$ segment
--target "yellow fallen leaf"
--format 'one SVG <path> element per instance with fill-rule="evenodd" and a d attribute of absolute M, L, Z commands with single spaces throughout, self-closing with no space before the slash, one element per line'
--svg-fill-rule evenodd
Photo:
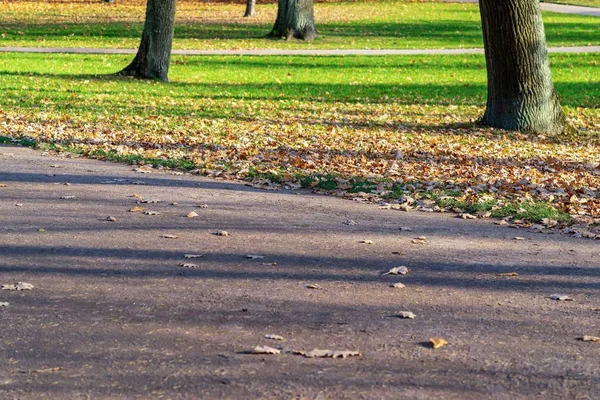
<path fill-rule="evenodd" d="M 200 215 L 195 212 L 193 210 L 191 213 L 190 211 L 187 215 L 187 218 L 192 218 L 197 217 Z"/>
<path fill-rule="evenodd" d="M 586 342 L 593 342 L 600 343 L 600 337 L 585 335 L 579 339 Z"/>
<path fill-rule="evenodd" d="M 132 208 L 128 211 L 131 212 L 140 212 L 144 210 L 144 208 L 139 206 L 136 206 Z"/>
<path fill-rule="evenodd" d="M 432 348 L 436 349 L 444 346 L 449 343 L 444 339 L 442 338 L 430 338 L 429 340 L 432 345 Z"/>

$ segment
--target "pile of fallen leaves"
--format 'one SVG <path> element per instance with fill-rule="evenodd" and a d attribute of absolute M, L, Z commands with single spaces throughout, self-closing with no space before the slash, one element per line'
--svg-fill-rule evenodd
<path fill-rule="evenodd" d="M 117 115 L 97 118 L 93 123 L 59 114 L 26 115 L 4 111 L 0 115 L 0 136 L 31 139 L 39 143 L 51 143 L 58 149 L 72 150 L 96 157 L 169 165 L 169 161 L 180 160 L 200 174 L 221 178 L 251 180 L 258 186 L 266 188 L 312 187 L 341 196 L 382 203 L 389 208 L 465 212 L 455 207 L 438 207 L 450 191 L 458 202 L 472 204 L 492 202 L 496 208 L 508 204 L 525 204 L 542 203 L 575 217 L 577 223 L 594 226 L 600 217 L 600 148 L 597 135 L 598 121 L 593 117 L 578 116 L 571 121 L 589 133 L 578 137 L 547 137 L 508 132 L 478 127 L 473 123 L 460 125 L 462 121 L 474 119 L 483 112 L 479 106 L 432 107 L 389 103 L 332 103 L 319 110 L 304 102 L 289 101 L 283 106 L 275 106 L 266 102 L 245 105 L 251 108 L 270 109 L 268 118 L 257 116 L 253 118 L 251 109 L 246 119 L 211 119 L 169 115 L 148 117 Z M 427 195 L 436 194 L 431 201 Z"/>

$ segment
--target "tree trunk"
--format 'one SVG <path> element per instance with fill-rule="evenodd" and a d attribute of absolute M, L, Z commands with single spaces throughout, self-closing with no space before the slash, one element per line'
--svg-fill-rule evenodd
<path fill-rule="evenodd" d="M 168 81 L 168 74 L 174 31 L 174 25 L 176 4 L 176 0 L 148 0 L 147 5 L 145 21 L 142 37 L 137 54 L 131 64 L 120 72 L 121 75 L 131 76 L 142 79 L 155 79 L 164 81 Z"/>
<path fill-rule="evenodd" d="M 314 4 L 313 0 L 278 0 L 278 12 L 275 24 L 269 36 L 276 37 L 282 37 L 287 39 L 294 38 L 307 40 L 311 40 L 319 36 L 314 25 Z"/>
<path fill-rule="evenodd" d="M 565 116 L 552 82 L 543 23 L 538 0 L 479 0 L 487 69 L 488 93 L 486 110 L 482 120 L 484 125 L 510 130 L 517 130 L 535 133 L 557 133 L 565 131 L 567 127 Z"/>
<path fill-rule="evenodd" d="M 245 17 L 251 17 L 256 15 L 256 0 L 247 0 L 246 5 L 246 10 L 244 16 Z"/>

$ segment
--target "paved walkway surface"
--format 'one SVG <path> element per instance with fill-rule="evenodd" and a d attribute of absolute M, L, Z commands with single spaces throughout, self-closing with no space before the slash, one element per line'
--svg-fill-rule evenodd
<path fill-rule="evenodd" d="M 300 190 L 262 191 L 238 183 L 159 171 L 142 173 L 131 166 L 43 153 L 27 148 L 0 146 L 0 284 L 31 283 L 33 291 L 0 291 L 0 360 L 0 399 L 78 398 L 109 399 L 159 398 L 462 399 L 540 399 L 596 398 L 600 390 L 600 344 L 578 341 L 582 335 L 600 336 L 600 248 L 598 242 L 559 234 L 542 234 L 494 225 L 490 221 L 457 219 L 446 215 L 395 211 Z M 307 358 L 285 350 L 359 350 L 362 356 L 343 359 Z M 284 350 L 278 355 L 249 355 L 246 351 L 261 344 Z M 382 271 L 402 265 L 410 267 L 408 275 L 381 276 Z M 438 336 L 450 343 L 439 349 L 431 349 L 427 341 Z M 568 294 L 574 301 L 552 301 L 552 294 Z M 400 311 L 413 311 L 416 319 L 399 319 Z M 413 244 L 417 236 L 426 236 L 427 244 Z M 268 333 L 283 336 L 281 341 L 264 338 Z M 129 212 L 136 207 L 160 214 Z M 405 289 L 388 286 L 395 282 L 405 283 Z M 501 277 L 496 274 L 512 272 L 519 276 Z M 229 236 L 213 235 L 219 230 L 227 231 Z M 183 254 L 203 255 L 186 259 Z"/>
<path fill-rule="evenodd" d="M 552 12 L 570 14 L 583 15 L 596 16 L 600 17 L 600 9 L 598 8 L 569 5 L 568 5 L 540 2 L 540 6 L 543 11 L 548 11 Z M 453 3 L 478 3 L 478 0 L 444 0 L 442 1 Z"/>
<path fill-rule="evenodd" d="M 258 49 L 254 50 L 173 50 L 172 54 L 181 55 L 191 55 L 202 56 L 217 55 L 250 56 L 290 56 L 294 55 L 313 56 L 350 56 L 354 55 L 371 56 L 400 55 L 442 55 L 465 54 L 484 54 L 484 49 L 408 49 L 404 50 L 394 49 L 370 50 L 353 49 L 341 50 L 277 50 L 279 49 L 263 50 Z M 27 47 L 0 47 L 0 52 L 35 53 L 99 54 L 135 54 L 138 50 L 132 49 L 90 48 L 49 48 Z M 575 46 L 573 47 L 552 47 L 548 49 L 550 53 L 596 53 L 600 52 L 600 46 Z"/>

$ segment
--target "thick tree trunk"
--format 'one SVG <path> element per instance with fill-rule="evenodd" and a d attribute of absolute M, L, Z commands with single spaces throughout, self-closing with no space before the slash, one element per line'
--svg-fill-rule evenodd
<path fill-rule="evenodd" d="M 256 15 L 256 0 L 247 0 L 246 5 L 246 10 L 244 16 L 245 17 L 251 17 Z"/>
<path fill-rule="evenodd" d="M 567 127 L 565 116 L 560 104 L 552 82 L 543 23 L 538 0 L 480 0 L 480 5 L 488 80 L 488 93 L 486 110 L 482 120 L 484 125 L 510 130 L 517 130 L 535 133 L 554 133 L 563 132 Z"/>
<path fill-rule="evenodd" d="M 272 30 L 269 36 L 275 37 L 292 38 L 311 40 L 318 36 L 314 23 L 314 4 L 313 0 L 278 0 L 278 12 L 276 21 Z"/>
<path fill-rule="evenodd" d="M 168 81 L 168 74 L 174 31 L 174 25 L 176 4 L 176 0 L 148 0 L 147 5 L 145 22 L 140 45 L 136 56 L 129 66 L 120 72 L 121 75 L 131 76 L 143 79 L 155 79 L 164 81 Z"/>

